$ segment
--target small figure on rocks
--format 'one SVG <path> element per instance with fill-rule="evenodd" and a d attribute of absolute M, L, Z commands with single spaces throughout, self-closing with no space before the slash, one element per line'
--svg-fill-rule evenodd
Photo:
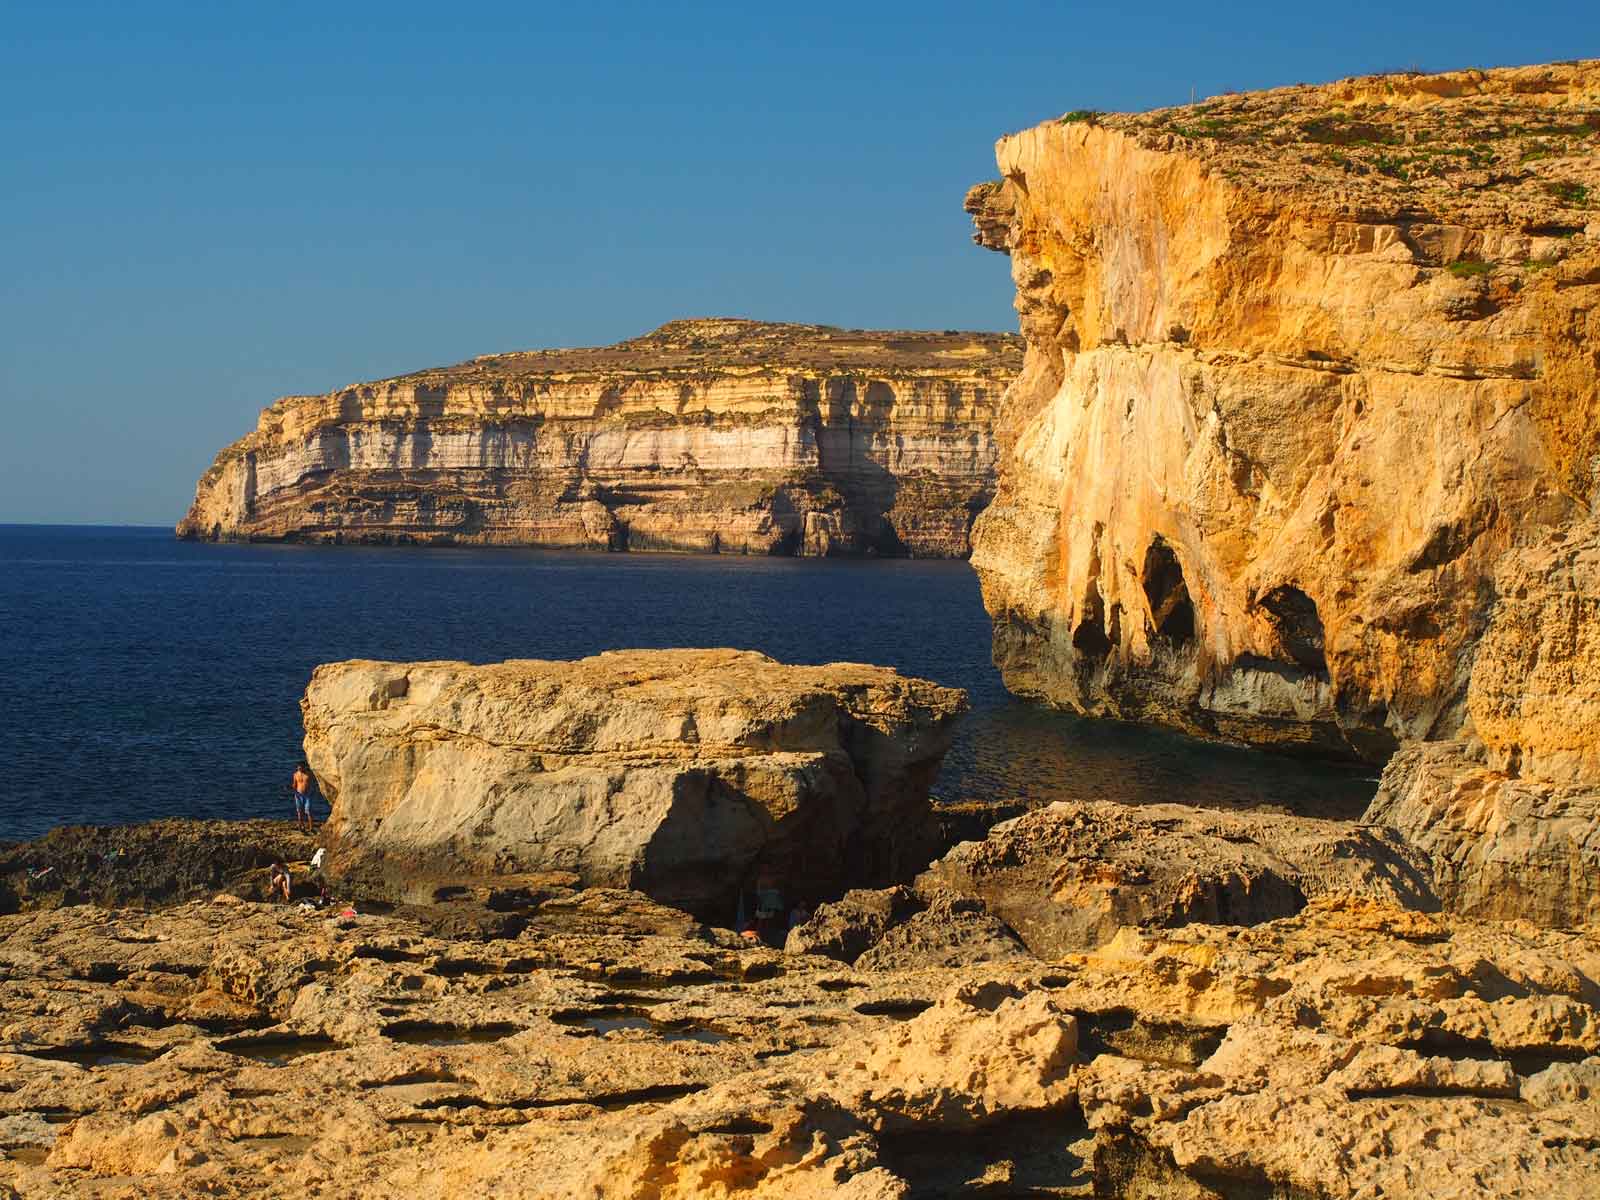
<path fill-rule="evenodd" d="M 291 899 L 292 886 L 289 869 L 282 863 L 275 863 L 271 865 L 269 889 L 270 893 L 281 894 L 285 902 Z"/>
<path fill-rule="evenodd" d="M 310 903 L 317 908 L 325 907 L 330 899 L 327 879 L 322 872 L 322 866 L 326 851 L 326 847 L 319 847 L 310 861 L 309 873 L 311 882 L 317 886 L 318 894 L 316 899 Z"/>
<path fill-rule="evenodd" d="M 781 945 L 787 933 L 786 918 L 786 908 L 776 874 L 771 868 L 763 867 L 757 874 L 755 900 L 755 928 L 761 940 L 770 945 Z"/>
<path fill-rule="evenodd" d="M 311 810 L 311 791 L 315 782 L 307 763 L 302 759 L 293 773 L 291 783 L 294 796 L 296 826 L 310 830 L 315 828 Z"/>

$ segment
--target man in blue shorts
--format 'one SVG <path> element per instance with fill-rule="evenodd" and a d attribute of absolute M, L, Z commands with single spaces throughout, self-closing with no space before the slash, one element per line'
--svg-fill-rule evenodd
<path fill-rule="evenodd" d="M 292 778 L 292 788 L 294 795 L 296 827 L 304 826 L 307 830 L 314 829 L 314 824 L 311 812 L 311 792 L 314 785 L 314 780 L 309 770 L 308 764 L 302 760 L 294 771 Z"/>

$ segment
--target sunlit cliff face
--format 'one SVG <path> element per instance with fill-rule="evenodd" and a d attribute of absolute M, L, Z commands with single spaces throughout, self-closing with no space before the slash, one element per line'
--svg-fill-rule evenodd
<path fill-rule="evenodd" d="M 995 658 L 1013 690 L 1086 712 L 1165 723 L 1203 735 L 1383 759 L 1400 739 L 1449 736 L 1462 727 L 1473 649 L 1494 604 L 1494 564 L 1513 546 L 1541 538 L 1588 511 L 1600 447 L 1600 215 L 1584 206 L 1600 191 L 1600 63 L 1513 71 L 1371 80 L 1223 98 L 1200 107 L 1129 116 L 1074 115 L 1001 140 L 996 151 L 1002 179 L 968 195 L 981 244 L 1010 254 L 1027 361 L 1001 406 L 998 495 L 975 529 L 973 557 L 995 625 Z"/>

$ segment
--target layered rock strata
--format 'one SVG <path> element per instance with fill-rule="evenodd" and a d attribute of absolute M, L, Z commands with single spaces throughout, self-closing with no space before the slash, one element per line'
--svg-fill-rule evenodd
<path fill-rule="evenodd" d="M 194 504 L 176 531 L 185 538 L 454 543 L 753 553 L 965 556 L 971 522 L 993 494 L 993 406 L 1021 364 L 1021 339 L 1005 334 L 859 331 L 735 320 L 683 320 L 615 346 L 502 354 L 316 396 L 287 396 L 263 411 L 255 431 L 223 450 L 198 484 Z"/>
<path fill-rule="evenodd" d="M 788 667 L 753 651 L 619 651 L 570 662 L 515 661 L 498 664 L 344 662 L 317 668 L 302 703 L 307 757 L 333 807 L 330 822 L 342 866 L 375 854 L 407 867 L 452 873 L 567 869 L 587 884 L 636 888 L 670 903 L 732 919 L 740 891 L 751 897 L 760 872 L 771 871 L 800 896 L 836 895 L 852 884 L 903 878 L 928 861 L 937 835 L 928 790 L 966 705 L 963 692 L 862 664 Z"/>
<path fill-rule="evenodd" d="M 968 194 L 980 244 L 1009 253 L 1028 356 L 1002 407 L 998 495 L 975 529 L 973 558 L 995 626 L 994 655 L 1013 691 L 1088 713 L 1164 723 L 1204 736 L 1384 759 L 1402 740 L 1453 737 L 1462 731 L 1473 652 L 1494 604 L 1496 566 L 1511 549 L 1540 541 L 1590 512 L 1600 481 L 1600 63 L 1371 78 L 1240 95 L 1132 116 L 1076 112 L 998 142 L 999 179 Z"/>
<path fill-rule="evenodd" d="M 1124 933 L 1096 954 L 969 965 L 856 970 L 816 955 L 782 956 L 623 892 L 556 894 L 531 906 L 516 936 L 465 942 L 398 915 L 340 918 L 221 897 L 152 913 L 78 907 L 0 919 L 0 1194 L 23 1197 L 102 1196 L 550 1197 L 905 1200 L 960 1195 L 1143 1197 L 1589 1197 L 1600 1168 L 1600 942 L 1594 937 L 1437 919 L 1347 897 L 1316 900 L 1298 916 L 1238 930 L 1196 925 L 1163 933 Z"/>

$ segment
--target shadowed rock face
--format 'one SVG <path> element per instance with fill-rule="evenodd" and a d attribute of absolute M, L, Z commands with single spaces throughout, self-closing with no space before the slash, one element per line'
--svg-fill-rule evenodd
<path fill-rule="evenodd" d="M 59 827 L 31 842 L 0 845 L 0 914 L 22 909 L 92 904 L 102 906 L 167 904 L 212 895 L 220 888 L 232 888 L 240 895 L 264 900 L 269 894 L 267 870 L 272 863 L 308 859 L 315 848 L 312 836 L 289 823 L 266 820 L 214 821 L 171 819 L 135 825 Z"/>
<path fill-rule="evenodd" d="M 256 430 L 222 451 L 198 484 L 193 506 L 176 531 L 186 538 L 492 544 L 704 552 L 966 556 L 971 522 L 992 495 L 995 452 L 991 428 L 997 398 L 1021 365 L 1021 340 L 1012 334 L 879 332 L 734 320 L 683 320 L 615 346 L 502 354 L 316 396 L 284 397 L 263 412 Z"/>
<path fill-rule="evenodd" d="M 880 883 L 906 876 L 928 861 L 937 834 L 928 803 L 929 787 L 965 708 L 964 693 L 859 663 L 791 668 L 752 651 L 618 651 L 571 662 L 513 661 L 499 664 L 343 662 L 317 668 L 302 704 L 307 757 L 333 807 L 330 822 L 342 866 L 373 855 L 445 874 L 570 870 L 588 885 L 632 887 L 669 903 L 731 920 L 737 897 L 765 866 L 796 900 L 837 894 L 852 883 Z"/>
<path fill-rule="evenodd" d="M 1600 920 L 1600 523 L 1592 521 L 1557 533 L 1545 543 L 1505 556 L 1496 577 L 1497 602 L 1477 650 L 1468 691 L 1471 735 L 1456 740 L 1405 747 L 1390 760 L 1367 820 L 1392 827 L 1429 854 L 1440 896 L 1456 910 L 1479 917 L 1530 920 L 1563 927 Z"/>
<path fill-rule="evenodd" d="M 994 655 L 1012 691 L 1093 714 L 1166 724 L 1205 736 L 1383 760 L 1403 740 L 1454 736 L 1462 726 L 1472 653 L 1495 601 L 1494 575 L 1501 556 L 1586 516 L 1595 491 L 1600 429 L 1595 367 L 1600 328 L 1600 62 L 1512 70 L 1372 78 L 1219 98 L 1203 105 L 1132 115 L 1075 114 L 999 141 L 1000 179 L 968 194 L 979 243 L 1010 255 L 1027 358 L 1002 403 L 998 495 L 976 525 L 973 558 L 994 623 Z"/>

